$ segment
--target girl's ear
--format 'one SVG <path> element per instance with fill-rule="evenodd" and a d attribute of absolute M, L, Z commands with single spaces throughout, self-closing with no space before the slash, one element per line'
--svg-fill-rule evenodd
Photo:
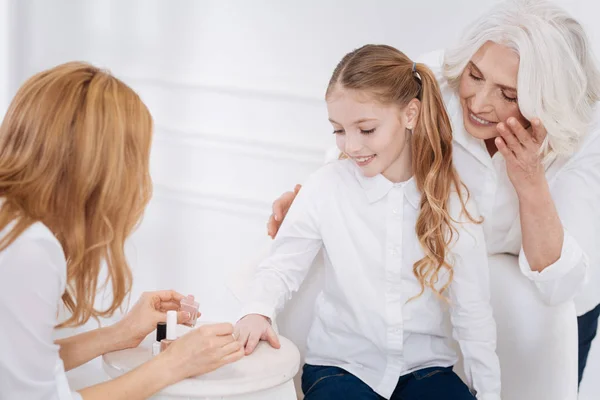
<path fill-rule="evenodd" d="M 417 123 L 419 115 L 421 103 L 417 98 L 411 100 L 408 104 L 402 111 L 402 115 L 403 121 L 407 129 L 413 129 Z"/>

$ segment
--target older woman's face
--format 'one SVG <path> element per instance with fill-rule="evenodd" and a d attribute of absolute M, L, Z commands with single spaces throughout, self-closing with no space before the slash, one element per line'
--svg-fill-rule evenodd
<path fill-rule="evenodd" d="M 519 63 L 519 57 L 511 48 L 491 42 L 486 42 L 474 55 L 460 77 L 459 94 L 461 104 L 463 111 L 464 125 L 467 132 L 478 139 L 489 139 L 499 136 L 495 126 L 500 122 L 506 122 L 509 117 L 515 117 L 525 128 L 531 124 L 520 113 L 517 101 L 517 79 Z"/>

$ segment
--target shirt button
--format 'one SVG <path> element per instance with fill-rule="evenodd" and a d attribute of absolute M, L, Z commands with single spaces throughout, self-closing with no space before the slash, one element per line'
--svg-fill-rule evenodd
<path fill-rule="evenodd" d="M 392 213 L 396 215 L 397 214 L 399 214 L 399 210 L 398 209 L 394 209 L 393 208 Z"/>

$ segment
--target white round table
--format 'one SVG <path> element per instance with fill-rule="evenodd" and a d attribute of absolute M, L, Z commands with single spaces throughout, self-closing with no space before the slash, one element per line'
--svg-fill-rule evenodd
<path fill-rule="evenodd" d="M 236 362 L 204 375 L 186 379 L 164 389 L 151 399 L 156 400 L 174 400 L 191 399 L 214 400 L 218 399 L 229 400 L 297 400 L 293 379 L 299 370 L 300 362 L 300 354 L 296 346 L 290 341 L 280 335 L 281 349 L 274 349 L 267 343 L 261 342 L 253 353 Z M 152 358 L 151 347 L 156 333 L 152 333 L 136 348 L 109 353 L 103 356 L 103 368 L 111 378 L 115 378 L 137 367 Z M 191 329 L 178 324 L 178 337 L 184 334 Z"/>

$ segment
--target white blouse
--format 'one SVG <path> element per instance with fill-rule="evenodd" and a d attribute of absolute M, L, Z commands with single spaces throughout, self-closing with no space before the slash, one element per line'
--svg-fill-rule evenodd
<path fill-rule="evenodd" d="M 60 244 L 45 225 L 38 223 L 30 227 L 6 249 L 0 253 L 0 400 L 30 399 L 43 400 L 80 400 L 82 396 L 70 390 L 65 373 L 63 363 L 59 355 L 59 346 L 53 343 L 53 328 L 58 324 L 57 313 L 66 284 L 66 261 Z"/>
<path fill-rule="evenodd" d="M 565 231 L 563 247 L 560 259 L 540 272 L 532 271 L 527 261 L 522 245 L 518 198 L 507 174 L 504 157 L 498 152 L 491 158 L 482 140 L 473 137 L 465 130 L 461 105 L 456 92 L 450 88 L 442 73 L 443 52 L 434 52 L 419 58 L 421 62 L 426 63 L 436 74 L 453 127 L 454 145 L 454 161 L 461 178 L 475 199 L 484 221 L 485 237 L 489 254 L 509 253 L 518 256 L 521 272 L 534 282 L 546 302 L 550 304 L 557 304 L 574 298 L 578 315 L 582 315 L 600 303 L 600 114 L 577 152 L 569 158 L 558 158 L 547 167 L 546 174 L 552 196 Z"/>
<path fill-rule="evenodd" d="M 449 210 L 452 217 L 465 223 L 457 225 L 458 234 L 453 241 L 448 259 L 454 269 L 454 278 L 447 294 L 450 307 L 430 290 L 412 301 L 406 302 L 420 292 L 420 286 L 413 273 L 413 264 L 424 256 L 415 231 L 421 196 L 413 179 L 403 183 L 394 184 L 381 175 L 367 179 L 351 160 L 331 162 L 319 170 L 306 182 L 289 211 L 273 243 L 270 256 L 261 263 L 244 301 L 243 314 L 257 313 L 274 318 L 305 278 L 317 253 L 323 248 L 325 268 L 324 288 L 316 300 L 315 315 L 307 341 L 306 363 L 338 366 L 357 376 L 383 397 L 389 398 L 401 376 L 426 367 L 454 365 L 458 359 L 453 338 L 457 339 L 464 358 L 465 372 L 468 385 L 477 391 L 477 399 L 500 399 L 500 366 L 495 352 L 496 329 L 490 304 L 489 274 L 482 226 L 465 221 L 456 192 L 449 201 Z M 471 202 L 468 206 L 473 216 L 479 215 Z M 440 278 L 439 287 L 448 280 L 445 272 Z"/>

